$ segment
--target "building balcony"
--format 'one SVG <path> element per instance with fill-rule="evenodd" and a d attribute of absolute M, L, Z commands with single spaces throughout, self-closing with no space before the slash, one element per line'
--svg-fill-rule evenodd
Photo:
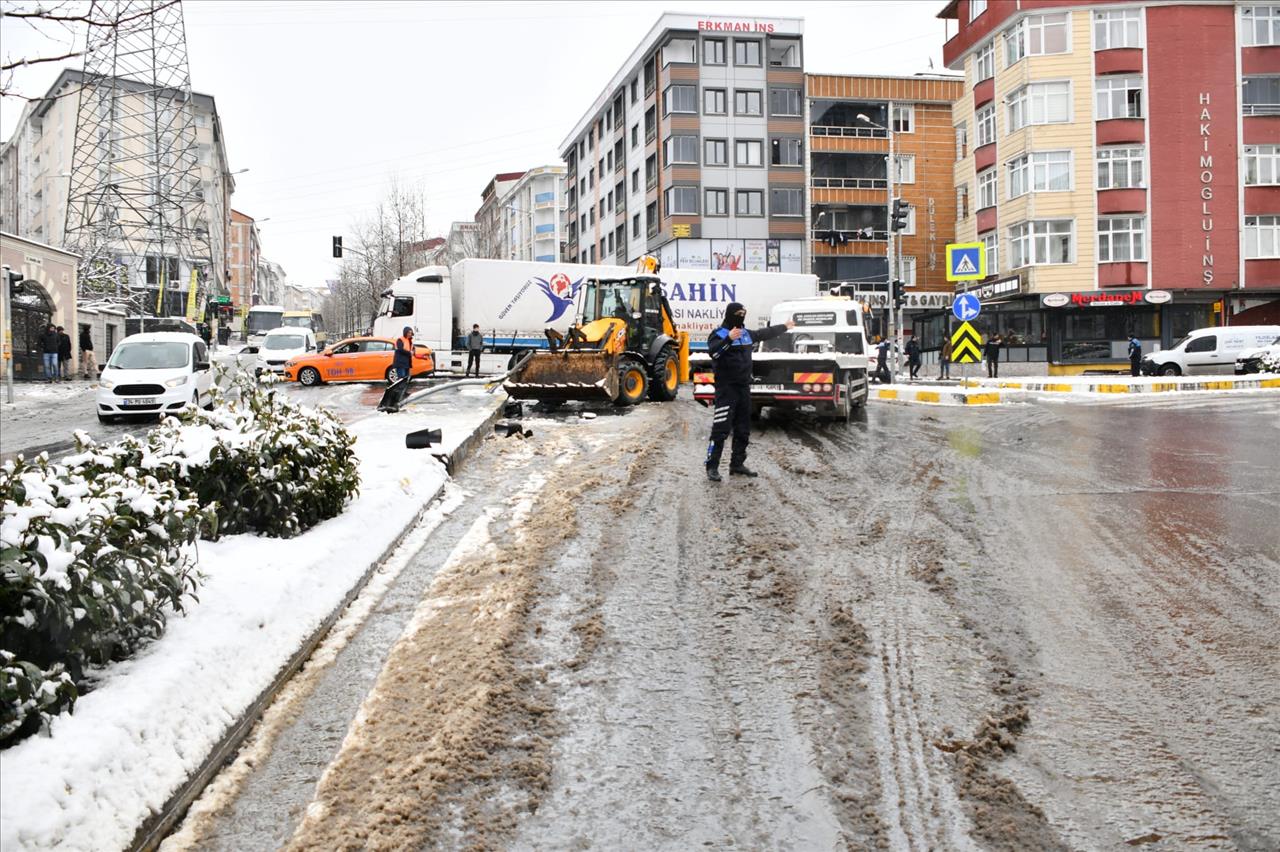
<path fill-rule="evenodd" d="M 814 136 L 824 136 L 843 137 L 887 139 L 887 131 L 883 129 L 864 126 L 850 126 L 812 125 L 809 133 Z"/>

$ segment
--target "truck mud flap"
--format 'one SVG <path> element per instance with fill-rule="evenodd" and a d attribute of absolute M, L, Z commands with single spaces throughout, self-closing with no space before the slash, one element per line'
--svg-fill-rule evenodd
<path fill-rule="evenodd" d="M 601 353 L 589 352 L 536 353 L 522 369 L 503 384 L 504 389 L 511 398 L 560 401 L 579 400 L 595 400 L 612 401 L 618 396 L 618 374 L 612 358 Z"/>

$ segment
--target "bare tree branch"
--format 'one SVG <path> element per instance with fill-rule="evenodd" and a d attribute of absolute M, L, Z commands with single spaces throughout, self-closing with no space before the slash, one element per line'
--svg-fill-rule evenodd
<path fill-rule="evenodd" d="M 57 56 L 31 58 L 27 58 L 1 65 L 0 66 L 0 72 L 10 71 L 21 67 L 50 62 L 58 62 L 83 56 L 85 52 L 82 50 Z"/>

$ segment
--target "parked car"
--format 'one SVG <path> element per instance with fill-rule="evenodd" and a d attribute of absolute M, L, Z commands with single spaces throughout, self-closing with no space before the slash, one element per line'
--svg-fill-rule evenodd
<path fill-rule="evenodd" d="M 304 385 L 313 386 L 324 382 L 393 380 L 394 340 L 380 337 L 357 337 L 340 341 L 332 348 L 291 359 L 284 366 L 283 377 L 287 380 L 295 380 Z M 432 350 L 424 344 L 415 344 L 415 353 L 428 355 L 426 360 L 414 358 L 411 377 L 417 378 L 431 374 L 435 370 Z"/>
<path fill-rule="evenodd" d="M 98 417 L 101 422 L 110 422 L 120 415 L 177 413 L 195 406 L 211 407 L 212 373 L 207 346 L 197 335 L 177 332 L 147 332 L 128 336 L 116 346 L 104 368 L 96 395 Z"/>
<path fill-rule="evenodd" d="M 1143 357 L 1141 367 L 1143 374 L 1169 376 L 1215 374 L 1226 374 L 1233 371 L 1236 357 L 1244 350 L 1270 344 L 1280 333 L 1280 326 L 1225 326 L 1204 328 L 1193 330 L 1169 349 L 1153 352 Z"/>
<path fill-rule="evenodd" d="M 302 328 L 281 327 L 267 332 L 260 345 L 245 348 L 255 350 L 247 357 L 242 359 L 245 369 L 251 369 L 257 375 L 265 371 L 283 373 L 287 362 L 291 360 L 319 350 L 314 334 L 310 329 Z"/>
<path fill-rule="evenodd" d="M 1235 373 L 1239 375 L 1263 372 L 1263 360 L 1269 356 L 1269 361 L 1280 362 L 1280 335 L 1267 345 L 1243 350 L 1236 356 L 1235 367 Z"/>

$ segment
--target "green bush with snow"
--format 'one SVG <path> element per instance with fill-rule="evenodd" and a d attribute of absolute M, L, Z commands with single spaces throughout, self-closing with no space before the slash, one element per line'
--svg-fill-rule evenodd
<path fill-rule="evenodd" d="M 1280 373 L 1280 352 L 1272 351 L 1264 353 L 1261 359 L 1261 372 L 1270 373 Z"/>
<path fill-rule="evenodd" d="M 351 437 L 331 413 L 297 407 L 272 390 L 246 380 L 216 410 L 167 419 L 142 438 L 128 437 L 113 446 L 101 445 L 78 433 L 79 452 L 53 464 L 44 456 L 7 462 L 0 469 L 0 557 L 0 748 L 28 735 L 71 706 L 87 684 L 89 668 L 127 657 L 142 643 L 163 633 L 167 612 L 180 612 L 197 587 L 195 540 L 241 531 L 288 538 L 340 513 L 360 484 Z"/>

